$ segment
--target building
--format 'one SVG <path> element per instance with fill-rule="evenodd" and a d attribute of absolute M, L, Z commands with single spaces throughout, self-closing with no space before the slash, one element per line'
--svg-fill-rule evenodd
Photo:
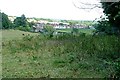
<path fill-rule="evenodd" d="M 56 29 L 61 29 L 74 28 L 87 28 L 87 26 L 84 26 L 80 24 L 70 25 L 69 23 L 57 22 L 51 22 L 43 20 L 41 20 L 37 22 L 33 27 L 34 31 L 37 32 L 41 31 L 44 27 L 46 25 L 54 26 L 52 27 Z"/>

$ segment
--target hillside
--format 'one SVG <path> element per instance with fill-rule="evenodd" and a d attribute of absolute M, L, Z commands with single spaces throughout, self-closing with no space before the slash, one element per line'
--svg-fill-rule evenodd
<path fill-rule="evenodd" d="M 24 39 L 18 39 L 21 36 L 17 36 L 20 34 L 22 36 L 23 33 L 27 34 L 24 32 L 20 33 L 17 31 L 13 32 L 11 31 L 6 35 L 6 38 L 10 39 L 6 42 L 4 37 L 3 39 L 2 48 L 2 68 L 3 68 L 2 72 L 3 72 L 2 76 L 5 78 L 13 78 L 11 77 L 18 78 L 27 78 L 31 77 L 36 78 L 42 77 L 61 78 L 102 78 L 109 77 L 114 74 L 115 70 L 114 64 L 117 62 L 113 59 L 117 59 L 119 54 L 115 53 L 116 52 L 120 52 L 119 48 L 120 46 L 120 38 L 119 38 L 115 36 L 99 36 L 93 37 L 89 35 L 86 36 L 80 35 L 79 36 L 65 35 L 56 36 L 52 38 L 46 38 L 41 35 L 37 35 L 33 33 L 22 38 Z M 12 41 L 8 41 L 11 39 L 11 33 L 13 37 L 16 36 Z M 4 31 L 6 33 L 10 31 Z M 37 36 L 32 36 L 32 35 L 36 35 Z"/>

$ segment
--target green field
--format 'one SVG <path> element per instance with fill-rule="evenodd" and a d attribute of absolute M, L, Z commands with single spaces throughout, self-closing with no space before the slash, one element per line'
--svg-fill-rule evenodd
<path fill-rule="evenodd" d="M 1 36 L 0 35 L 0 40 L 1 38 L 2 37 L 3 42 L 5 40 L 9 41 L 10 40 L 22 39 L 24 37 L 28 35 L 33 36 L 39 35 L 39 33 L 34 33 L 21 31 L 19 30 L 4 30 L 2 31 L 1 29 L 0 33 L 3 35 Z M 92 34 L 92 31 L 94 30 L 88 29 L 79 29 L 79 33 L 80 32 L 88 34 Z M 57 32 L 67 32 L 69 33 L 73 30 L 71 29 L 60 29 L 62 30 L 57 30 Z M 24 35 L 23 36 L 23 34 L 24 34 Z"/>
<path fill-rule="evenodd" d="M 14 40 L 21 39 L 25 36 L 29 35 L 34 36 L 39 34 L 37 33 L 33 33 L 27 32 L 16 30 L 1 30 L 0 33 L 2 33 L 2 38 L 3 42 L 5 40 Z M 23 36 L 23 34 L 24 34 L 24 35 Z"/>
<path fill-rule="evenodd" d="M 113 66 L 114 60 L 113 61 L 111 57 L 115 57 L 116 59 L 116 57 L 120 51 L 119 49 L 120 45 L 119 40 L 120 42 L 120 38 L 119 38 L 115 36 L 99 36 L 93 37 L 89 35 L 85 36 L 80 36 L 82 35 L 77 36 L 67 35 L 62 35 L 52 38 L 47 39 L 42 36 L 42 37 L 36 33 L 32 33 L 15 30 L 5 30 L 1 31 L 5 34 L 3 34 L 2 51 L 2 74 L 3 78 L 13 78 L 11 77 L 18 78 L 23 78 L 32 77 L 37 78 L 42 77 L 61 78 L 103 78 L 108 77 L 115 72 L 114 65 Z M 23 38 L 23 33 L 28 36 L 24 37 Z M 30 34 L 29 36 L 27 35 Z"/>
<path fill-rule="evenodd" d="M 78 28 L 79 32 L 89 34 L 93 34 L 91 33 L 95 30 L 91 29 L 79 29 Z M 73 29 L 61 29 L 56 31 L 61 32 L 66 32 L 70 33 L 72 30 Z"/>

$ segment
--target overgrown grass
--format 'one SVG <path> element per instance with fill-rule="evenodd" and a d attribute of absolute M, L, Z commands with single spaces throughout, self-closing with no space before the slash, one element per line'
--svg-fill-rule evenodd
<path fill-rule="evenodd" d="M 120 42 L 120 37 L 112 36 L 97 36 L 93 37 L 89 35 L 85 36 L 79 35 L 78 36 L 66 34 L 64 35 L 60 35 L 49 39 L 39 36 L 27 36 L 25 37 L 21 40 L 14 40 L 6 42 L 3 43 L 3 47 L 2 51 L 3 55 L 3 61 L 2 65 L 3 69 L 3 77 L 48 77 L 56 77 L 63 78 L 61 77 L 78 78 L 93 78 L 91 77 L 97 78 L 101 78 L 110 77 L 111 74 L 115 74 L 116 73 L 116 69 L 115 65 L 119 63 L 116 62 L 119 61 L 120 57 L 120 45 L 119 40 Z"/>

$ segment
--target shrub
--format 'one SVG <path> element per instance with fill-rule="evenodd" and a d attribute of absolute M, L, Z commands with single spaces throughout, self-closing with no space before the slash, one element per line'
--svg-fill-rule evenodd
<path fill-rule="evenodd" d="M 45 25 L 43 30 L 44 32 L 43 33 L 45 37 L 49 38 L 53 37 L 53 33 L 55 32 L 55 28 L 54 30 L 53 26 L 47 25 L 46 26 Z"/>
<path fill-rule="evenodd" d="M 75 35 L 79 33 L 79 30 L 77 28 L 73 28 L 71 32 L 71 33 Z"/>
<path fill-rule="evenodd" d="M 120 58 L 119 58 L 115 61 L 117 62 L 114 62 L 115 75 L 114 76 L 119 79 L 120 79 Z"/>
<path fill-rule="evenodd" d="M 26 27 L 25 28 L 26 31 L 30 31 L 32 29 L 28 26 Z"/>
<path fill-rule="evenodd" d="M 28 26 L 24 27 L 22 26 L 17 27 L 15 28 L 22 31 L 30 31 L 32 29 Z"/>

